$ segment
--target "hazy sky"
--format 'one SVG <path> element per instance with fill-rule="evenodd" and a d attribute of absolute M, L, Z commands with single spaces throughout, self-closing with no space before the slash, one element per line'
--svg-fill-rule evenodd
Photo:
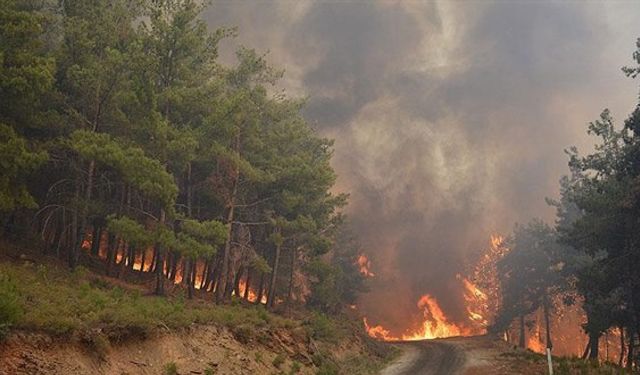
<path fill-rule="evenodd" d="M 373 293 L 362 297 L 360 306 L 374 322 L 402 329 L 419 314 L 415 302 L 425 292 L 435 296 L 451 319 L 462 318 L 460 284 L 456 277 L 488 243 L 490 233 L 508 233 L 514 224 L 536 216 L 553 221 L 553 210 L 546 206 L 543 198 L 557 196 L 557 181 L 567 170 L 563 149 L 574 144 L 586 150 L 591 142 L 585 135 L 586 123 L 597 118 L 603 108 L 610 108 L 620 124 L 637 102 L 639 83 L 623 76 L 620 67 L 629 63 L 640 33 L 640 1 L 617 2 L 475 1 L 286 1 L 216 1 L 206 15 L 210 26 L 238 26 L 240 36 L 222 45 L 225 57 L 239 44 L 265 52 L 274 66 L 287 70 L 282 85 L 291 95 L 310 97 L 305 117 L 321 134 L 336 139 L 334 165 L 339 175 L 338 189 L 352 193 L 348 214 L 377 275 L 373 282 Z"/>

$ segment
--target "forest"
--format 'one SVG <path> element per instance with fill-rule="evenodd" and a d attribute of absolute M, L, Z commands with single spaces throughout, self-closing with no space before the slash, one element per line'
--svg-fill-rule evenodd
<path fill-rule="evenodd" d="M 556 209 L 556 221 L 552 226 L 537 218 L 516 226 L 505 244 L 506 251 L 494 259 L 501 299 L 496 321 L 490 329 L 497 333 L 512 327 L 516 329 L 515 339 L 520 347 L 525 347 L 526 316 L 538 310 L 543 310 L 545 331 L 544 346 L 553 349 L 553 333 L 549 325 L 555 313 L 567 306 L 579 306 L 586 318 L 582 326 L 589 339 L 581 357 L 597 361 L 602 355 L 601 343 L 605 333 L 613 331 L 619 338 L 620 352 L 618 364 L 631 370 L 638 367 L 640 331 L 640 256 L 638 250 L 640 236 L 640 103 L 620 126 L 615 123 L 609 110 L 603 110 L 599 118 L 588 124 L 587 133 L 596 139 L 595 146 L 591 152 L 582 155 L 575 146 L 567 149 L 569 173 L 560 180 L 560 199 L 547 199 L 547 203 Z M 637 66 L 623 68 L 623 73 L 630 78 L 636 78 L 640 73 L 640 38 L 633 56 Z"/>
<path fill-rule="evenodd" d="M 271 331 L 269 340 L 253 332 L 271 324 L 277 330 L 309 329 L 301 335 L 308 350 L 291 362 L 291 374 L 300 371 L 298 359 L 325 374 L 338 374 L 337 357 L 328 350 L 346 336 L 358 343 L 359 366 L 370 366 L 362 373 L 375 373 L 392 349 L 372 340 L 403 341 L 489 334 L 525 350 L 534 314 L 543 316 L 544 346 L 550 353 L 558 336 L 554 323 L 568 310 L 579 311 L 584 321 L 578 323 L 589 340 L 581 349 L 582 359 L 596 364 L 602 357 L 603 340 L 615 335 L 619 352 L 616 365 L 634 372 L 640 365 L 640 101 L 623 123 L 616 123 L 607 108 L 585 131 L 596 141 L 593 150 L 567 149 L 568 173 L 559 182 L 559 197 L 545 200 L 555 213 L 555 223 L 536 218 L 520 224 L 484 258 L 474 277 L 457 274 L 453 280 L 475 294 L 462 307 L 476 325 L 472 331 L 436 302 L 436 293 L 410 286 L 396 294 L 424 293 L 417 305 L 417 320 L 404 327 L 369 326 L 357 299 L 372 285 L 366 281 L 396 265 L 388 258 L 367 259 L 345 213 L 350 196 L 337 187 L 333 143 L 304 118 L 309 99 L 291 96 L 281 87 L 284 71 L 268 63 L 268 56 L 248 47 L 237 48 L 232 63 L 221 57 L 220 46 L 240 33 L 234 26 L 212 29 L 202 18 L 208 3 L 194 0 L 0 0 L 0 344 L 16 327 L 81 336 L 98 326 L 105 330 L 87 340 L 95 349 L 126 336 L 112 327 L 129 329 L 135 336 L 152 325 L 168 331 L 198 323 L 225 322 L 240 343 L 285 341 Z M 634 66 L 621 69 L 630 80 L 640 76 L 640 42 L 638 38 Z M 397 221 L 428 220 L 407 208 Z M 407 259 L 423 250 L 423 244 L 410 244 Z M 446 333 L 409 335 L 416 327 Z M 477 315 L 473 303 L 495 314 Z M 406 223 L 392 225 L 401 238 Z M 48 289 L 55 279 L 63 292 Z M 276 356 L 272 364 L 278 368 L 284 360 Z M 448 262 L 445 256 L 429 266 Z"/>
<path fill-rule="evenodd" d="M 3 0 L 0 6 L 0 218 L 3 238 L 40 248 L 43 255 L 64 261 L 72 269 L 82 266 L 104 275 L 131 280 L 153 281 L 153 293 L 163 296 L 167 285 L 180 284 L 189 296 L 227 304 L 233 295 L 248 302 L 265 304 L 269 310 L 283 310 L 307 304 L 326 312 L 336 311 L 344 303 L 352 303 L 360 278 L 355 262 L 357 249 L 327 251 L 332 250 L 343 220 L 340 210 L 348 196 L 332 192 L 336 176 L 331 166 L 332 141 L 319 136 L 300 115 L 306 100 L 287 96 L 277 85 L 283 72 L 268 65 L 265 56 L 245 47 L 236 51 L 236 65 L 228 66 L 219 62 L 218 45 L 224 38 L 233 38 L 237 31 L 231 27 L 210 31 L 199 16 L 206 6 L 194 1 L 73 1 L 55 2 Z"/>

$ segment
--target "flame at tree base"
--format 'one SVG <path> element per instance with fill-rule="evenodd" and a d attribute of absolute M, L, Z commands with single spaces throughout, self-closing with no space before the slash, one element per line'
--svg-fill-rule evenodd
<path fill-rule="evenodd" d="M 379 325 L 371 326 L 365 317 L 363 321 L 366 330 L 369 336 L 376 339 L 386 341 L 414 341 L 459 336 L 471 336 L 485 333 L 484 327 L 474 327 L 457 324 L 449 321 L 434 297 L 427 294 L 421 297 L 418 301 L 417 306 L 422 310 L 424 319 L 418 328 L 398 336 L 393 334 L 387 329 Z M 472 322 L 477 321 L 479 314 L 470 311 L 470 318 Z"/>

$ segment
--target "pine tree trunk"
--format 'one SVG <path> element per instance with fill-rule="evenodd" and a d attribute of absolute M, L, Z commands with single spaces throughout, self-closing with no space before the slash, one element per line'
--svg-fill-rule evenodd
<path fill-rule="evenodd" d="M 252 269 L 248 267 L 247 272 L 247 276 L 245 282 L 245 287 L 244 292 L 242 297 L 243 299 L 248 301 L 249 296 L 249 292 L 251 284 Z"/>
<path fill-rule="evenodd" d="M 626 346 L 625 348 L 625 340 L 624 329 L 621 325 L 619 328 L 620 334 L 620 354 L 618 364 L 619 368 L 623 366 Z"/>
<path fill-rule="evenodd" d="M 59 248 L 61 239 L 63 234 L 64 230 L 62 227 L 61 229 L 59 224 L 57 224 L 53 229 L 53 238 L 49 248 L 46 252 L 54 252 L 55 249 L 56 253 L 58 248 Z"/>
<path fill-rule="evenodd" d="M 93 227 L 92 235 L 91 252 L 92 256 L 97 257 L 99 254 L 100 242 L 102 230 L 101 226 L 95 225 Z"/>
<path fill-rule="evenodd" d="M 590 333 L 589 336 L 590 336 L 589 340 L 590 344 L 589 353 L 589 359 L 597 361 L 599 357 L 599 342 L 600 334 L 598 333 Z"/>
<path fill-rule="evenodd" d="M 215 301 L 218 285 L 218 277 L 223 259 L 222 253 L 220 251 L 215 257 L 212 261 L 210 268 L 210 272 L 208 278 L 207 290 L 210 289 L 213 293 Z"/>
<path fill-rule="evenodd" d="M 581 359 L 586 360 L 588 357 L 590 352 L 591 344 L 591 338 L 589 338 L 589 339 L 586 346 L 584 351 L 581 357 Z"/>
<path fill-rule="evenodd" d="M 635 346 L 634 339 L 634 335 L 632 331 L 631 331 L 629 332 L 628 333 L 628 339 L 629 341 L 627 355 L 627 360 L 626 367 L 630 373 L 633 367 L 634 357 Z"/>
<path fill-rule="evenodd" d="M 237 298 L 242 298 L 240 290 L 240 282 L 242 277 L 245 272 L 246 267 L 243 266 L 242 265 L 236 274 L 234 281 L 234 291 Z"/>
<path fill-rule="evenodd" d="M 289 283 L 287 297 L 287 304 L 286 308 L 288 313 L 290 314 L 293 301 L 292 302 L 293 294 L 294 281 L 296 262 L 296 246 L 292 247 L 291 266 L 289 277 Z"/>
<path fill-rule="evenodd" d="M 226 220 L 227 224 L 227 236 L 223 251 L 221 268 L 217 278 L 216 295 L 216 302 L 218 303 L 222 301 L 226 290 L 226 287 L 229 276 L 229 269 L 231 244 L 233 231 L 233 225 L 235 206 L 235 197 L 237 193 L 238 178 L 236 177 L 234 180 L 230 202 Z"/>
<path fill-rule="evenodd" d="M 209 270 L 209 266 L 211 261 L 210 259 L 208 260 L 204 260 L 203 263 L 203 267 L 202 274 L 200 282 L 200 289 L 205 291 L 206 293 L 207 289 L 208 278 Z"/>
<path fill-rule="evenodd" d="M 68 250 L 68 263 L 71 270 L 76 268 L 78 258 L 77 253 L 78 231 L 78 211 L 77 209 L 73 211 L 71 233 L 72 231 L 71 239 L 71 243 Z M 79 190 L 79 184 L 80 183 L 76 182 L 75 197 L 78 202 L 80 193 Z"/>
<path fill-rule="evenodd" d="M 184 262 L 183 271 L 183 281 L 182 279 L 183 284 L 186 284 L 188 293 L 188 299 L 193 299 L 194 292 L 193 277 L 192 278 L 193 272 L 192 273 L 193 264 L 193 260 L 189 258 L 185 258 Z"/>
<path fill-rule="evenodd" d="M 133 271 L 134 269 L 136 257 L 136 250 L 134 246 L 130 244 L 128 246 L 128 255 L 130 260 L 129 261 L 128 268 Z"/>
<path fill-rule="evenodd" d="M 144 272 L 145 267 L 146 259 L 147 248 L 143 248 L 142 252 L 141 253 L 141 257 L 140 272 Z"/>
<path fill-rule="evenodd" d="M 193 295 L 194 292 L 195 294 L 196 279 L 197 281 L 196 275 L 197 277 L 197 261 L 198 260 L 194 259 L 192 264 L 190 278 L 190 287 Z"/>
<path fill-rule="evenodd" d="M 156 244 L 156 253 L 157 251 L 156 258 L 156 280 L 155 295 L 164 295 L 164 273 L 163 254 L 164 250 L 162 244 Z M 160 225 L 163 226 L 165 222 L 165 213 L 164 209 L 161 209 L 160 216 Z"/>
<path fill-rule="evenodd" d="M 237 162 L 233 172 L 233 179 L 231 192 L 229 202 L 229 209 L 227 215 L 227 237 L 225 242 L 222 265 L 218 279 L 218 284 L 216 288 L 216 302 L 219 303 L 222 299 L 226 290 L 226 285 L 229 281 L 230 255 L 231 245 L 233 230 L 233 224 L 240 174 L 239 164 L 238 166 Z M 234 150 L 240 155 L 240 135 L 238 134 L 235 138 Z"/>
<path fill-rule="evenodd" d="M 154 245 L 152 248 L 152 255 L 150 268 L 150 272 L 154 273 L 156 272 L 157 264 L 157 249 Z"/>
<path fill-rule="evenodd" d="M 74 269 L 77 264 L 79 255 L 81 250 L 82 244 L 86 234 L 86 228 L 88 224 L 88 206 L 90 203 L 92 197 L 93 183 L 95 168 L 95 161 L 91 160 L 87 169 L 87 185 L 85 188 L 84 202 L 82 203 L 80 223 L 76 240 L 76 243 L 72 252 L 73 256 L 72 267 Z"/>
<path fill-rule="evenodd" d="M 267 308 L 272 309 L 275 301 L 276 287 L 277 278 L 280 256 L 281 248 L 281 244 L 276 244 L 274 264 L 272 270 L 271 281 L 269 287 L 269 292 L 267 296 Z"/>
<path fill-rule="evenodd" d="M 545 294 L 543 297 L 543 309 L 545 322 L 546 338 L 546 347 L 551 350 L 553 346 L 551 338 L 550 323 L 550 313 L 548 297 L 545 292 Z"/>
<path fill-rule="evenodd" d="M 257 292 L 256 300 L 253 302 L 256 304 L 261 304 L 261 302 L 263 298 L 264 292 L 265 274 L 263 273 L 261 273 L 259 285 Z"/>
<path fill-rule="evenodd" d="M 526 348 L 525 327 L 525 318 L 523 314 L 521 314 L 519 318 L 519 323 L 520 321 L 519 328 L 519 347 L 523 349 Z"/>
<path fill-rule="evenodd" d="M 107 247 L 106 270 L 106 275 L 111 276 L 112 269 L 115 264 L 116 254 L 116 237 L 113 233 L 108 233 L 107 240 Z"/>
<path fill-rule="evenodd" d="M 230 267 L 229 270 L 228 275 L 225 282 L 225 289 L 224 293 L 223 298 L 225 301 L 229 301 L 231 298 L 234 288 L 235 277 L 237 273 L 234 273 L 233 268 Z"/>

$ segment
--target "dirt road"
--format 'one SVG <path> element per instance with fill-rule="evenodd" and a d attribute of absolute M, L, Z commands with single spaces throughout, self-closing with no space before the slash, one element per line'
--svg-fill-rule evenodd
<path fill-rule="evenodd" d="M 538 375 L 546 373 L 546 365 L 544 356 L 521 350 L 515 349 L 510 345 L 495 337 L 484 336 L 460 337 L 411 342 L 391 343 L 400 349 L 403 354 L 382 371 L 380 375 L 496 375 L 533 374 Z"/>
<path fill-rule="evenodd" d="M 395 344 L 403 351 L 402 355 L 388 367 L 381 372 L 381 375 L 437 375 L 444 374 L 448 375 L 461 374 L 466 362 L 466 355 L 464 349 L 453 341 L 435 340 L 428 340 L 426 341 L 405 342 Z"/>

